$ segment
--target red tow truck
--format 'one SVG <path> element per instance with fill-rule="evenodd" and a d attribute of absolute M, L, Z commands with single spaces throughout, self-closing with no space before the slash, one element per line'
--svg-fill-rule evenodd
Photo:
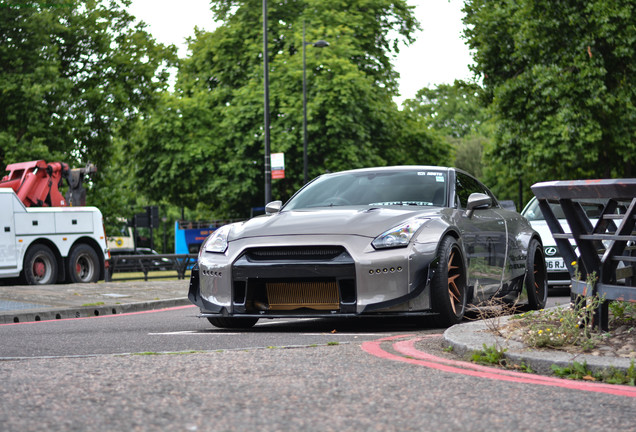
<path fill-rule="evenodd" d="M 108 267 L 109 251 L 107 246 L 102 214 L 98 208 L 85 205 L 86 192 L 82 185 L 83 177 L 97 171 L 93 165 L 71 170 L 66 163 L 39 160 L 6 165 L 7 174 L 0 181 L 0 272 L 0 278 L 11 278 L 18 277 L 27 284 L 50 284 L 68 282 L 96 282 L 104 278 Z M 65 179 L 69 188 L 65 197 L 60 191 Z"/>

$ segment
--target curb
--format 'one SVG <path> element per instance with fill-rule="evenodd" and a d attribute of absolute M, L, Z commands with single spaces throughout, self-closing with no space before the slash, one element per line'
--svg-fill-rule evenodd
<path fill-rule="evenodd" d="M 491 320 L 477 321 L 454 325 L 446 330 L 443 335 L 445 343 L 453 347 L 453 351 L 461 356 L 469 355 L 475 352 L 482 351 L 484 346 L 495 346 L 501 349 L 505 349 L 504 357 L 514 363 L 518 364 L 522 363 L 530 367 L 535 371 L 541 374 L 553 374 L 551 366 L 556 365 L 560 367 L 570 366 L 573 362 L 586 363 L 589 368 L 594 371 L 602 371 L 613 367 L 618 370 L 627 371 L 632 360 L 626 358 L 597 356 L 586 354 L 572 354 L 554 350 L 533 350 L 519 342 L 503 338 L 490 333 L 488 324 Z M 504 324 L 510 317 L 499 317 L 500 323 Z"/>
<path fill-rule="evenodd" d="M 13 324 L 31 322 L 55 320 L 101 316 L 161 309 L 192 304 L 186 297 L 124 304 L 90 306 L 40 309 L 0 313 L 0 324 Z"/>

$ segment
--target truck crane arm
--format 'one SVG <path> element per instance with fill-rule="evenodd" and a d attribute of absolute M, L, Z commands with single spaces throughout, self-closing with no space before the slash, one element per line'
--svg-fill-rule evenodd
<path fill-rule="evenodd" d="M 56 162 L 47 163 L 43 160 L 32 161 L 10 164 L 6 168 L 7 174 L 0 181 L 0 188 L 11 188 L 26 207 L 50 207 L 85 206 L 86 194 L 82 184 L 85 175 L 97 172 L 96 166 L 89 164 L 85 168 L 69 169 L 68 163 Z M 64 178 L 70 186 L 65 198 L 59 190 L 62 186 Z"/>

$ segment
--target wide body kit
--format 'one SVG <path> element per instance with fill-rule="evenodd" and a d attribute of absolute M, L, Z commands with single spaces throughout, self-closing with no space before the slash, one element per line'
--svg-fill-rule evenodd
<path fill-rule="evenodd" d="M 510 302 L 525 303 L 527 299 L 524 288 L 528 243 L 536 235 L 522 217 L 502 209 L 476 211 L 468 218 L 466 211 L 448 208 L 419 211 L 386 208 L 375 211 L 392 213 L 388 225 L 417 216 L 428 219 L 405 248 L 377 250 L 370 244 L 375 237 L 362 234 L 360 227 L 369 224 L 368 210 L 349 209 L 284 212 L 260 217 L 247 222 L 244 231 L 267 233 L 255 236 L 245 235 L 230 242 L 225 254 L 201 253 L 191 280 L 189 296 L 192 302 L 200 307 L 203 317 L 256 317 L 260 318 L 383 315 L 423 315 L 436 313 L 433 307 L 431 285 L 440 257 L 440 241 L 447 236 L 454 237 L 462 251 L 462 258 L 467 274 L 468 304 L 478 304 L 494 297 Z"/>

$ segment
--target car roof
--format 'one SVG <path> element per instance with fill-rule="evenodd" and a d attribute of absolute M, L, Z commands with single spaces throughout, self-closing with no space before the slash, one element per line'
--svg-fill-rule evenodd
<path fill-rule="evenodd" d="M 354 173 L 374 172 L 383 171 L 403 171 L 424 170 L 447 171 L 455 170 L 454 168 L 438 166 L 420 165 L 405 165 L 401 166 L 394 166 L 374 167 L 360 168 L 330 173 L 325 173 L 325 175 L 333 174 Z"/>

